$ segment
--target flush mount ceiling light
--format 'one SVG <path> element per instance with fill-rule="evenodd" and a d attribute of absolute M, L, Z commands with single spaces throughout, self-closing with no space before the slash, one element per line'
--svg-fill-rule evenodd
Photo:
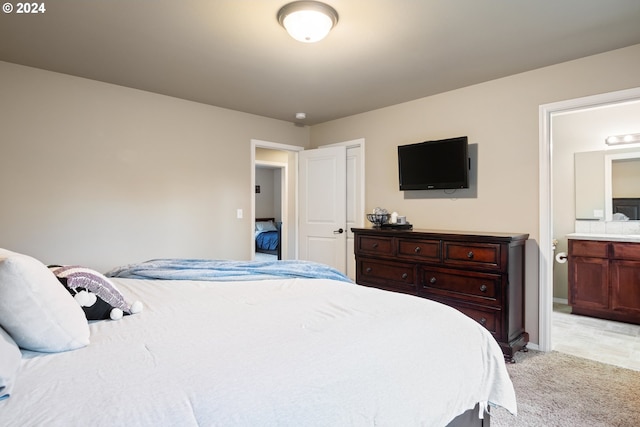
<path fill-rule="evenodd" d="M 338 22 L 338 15 L 335 9 L 328 5 L 317 1 L 296 1 L 283 6 L 278 12 L 277 17 L 279 22 L 295 40 L 306 43 L 313 43 L 321 40 L 327 36 L 329 32 Z"/>
<path fill-rule="evenodd" d="M 605 141 L 607 145 L 613 145 L 628 144 L 633 143 L 640 142 L 640 133 L 635 133 L 637 134 L 632 134 L 612 136 L 606 137 Z"/>

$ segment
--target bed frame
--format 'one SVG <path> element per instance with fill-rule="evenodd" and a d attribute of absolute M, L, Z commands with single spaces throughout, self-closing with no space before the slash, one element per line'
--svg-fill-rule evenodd
<path fill-rule="evenodd" d="M 466 411 L 455 418 L 445 427 L 490 427 L 490 415 L 488 410 L 483 414 L 484 418 L 480 419 L 478 415 L 479 413 L 479 403 L 474 408 Z"/>
<path fill-rule="evenodd" d="M 259 249 L 255 244 L 255 251 L 260 253 L 264 253 L 274 255 L 276 255 L 278 260 L 282 259 L 281 247 L 282 247 L 281 241 L 282 233 L 281 226 L 282 228 L 282 222 L 274 220 L 276 219 L 272 217 L 270 218 L 255 218 L 255 222 L 262 221 L 272 221 L 275 225 L 277 229 L 278 235 L 278 244 L 276 250 L 271 250 Z"/>
<path fill-rule="evenodd" d="M 627 216 L 631 220 L 640 220 L 640 198 L 613 198 L 612 201 L 613 213 L 622 213 Z"/>

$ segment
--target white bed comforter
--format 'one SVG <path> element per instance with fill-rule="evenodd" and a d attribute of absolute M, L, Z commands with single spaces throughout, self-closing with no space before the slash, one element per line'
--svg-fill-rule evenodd
<path fill-rule="evenodd" d="M 515 395 L 498 345 L 486 330 L 467 317 L 446 306 L 419 298 L 323 279 L 291 279 L 242 282 L 214 282 L 113 279 L 128 300 L 141 300 L 146 310 L 118 321 L 102 321 L 91 324 L 91 344 L 84 349 L 55 354 L 26 352 L 11 398 L 0 402 L 0 424 L 4 426 L 247 426 L 256 427 L 279 426 L 442 426 L 479 402 L 502 406 L 514 414 L 516 410 Z"/>

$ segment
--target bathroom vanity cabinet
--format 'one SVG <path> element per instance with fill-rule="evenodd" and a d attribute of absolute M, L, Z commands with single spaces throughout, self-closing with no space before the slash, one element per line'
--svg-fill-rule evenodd
<path fill-rule="evenodd" d="M 640 242 L 632 242 L 597 240 L 583 240 L 570 238 L 568 242 L 568 261 L 569 303 L 572 307 L 572 313 L 631 323 L 640 324 Z"/>

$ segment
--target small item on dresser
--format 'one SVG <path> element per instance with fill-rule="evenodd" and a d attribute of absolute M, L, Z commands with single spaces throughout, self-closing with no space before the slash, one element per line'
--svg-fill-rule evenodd
<path fill-rule="evenodd" d="M 383 208 L 376 207 L 371 214 L 367 214 L 367 218 L 375 227 L 379 228 L 380 226 L 389 222 L 390 216 L 387 210 Z"/>
<path fill-rule="evenodd" d="M 397 212 L 393 212 L 388 223 L 383 223 L 378 226 L 380 228 L 387 229 L 408 230 L 412 230 L 413 226 L 406 221 L 406 216 L 400 216 Z"/>
<path fill-rule="evenodd" d="M 392 223 L 386 224 L 382 224 L 381 227 L 383 229 L 405 230 L 410 230 L 413 228 L 412 224 L 408 223 L 404 222 L 406 223 L 400 223 L 390 224 Z"/>

